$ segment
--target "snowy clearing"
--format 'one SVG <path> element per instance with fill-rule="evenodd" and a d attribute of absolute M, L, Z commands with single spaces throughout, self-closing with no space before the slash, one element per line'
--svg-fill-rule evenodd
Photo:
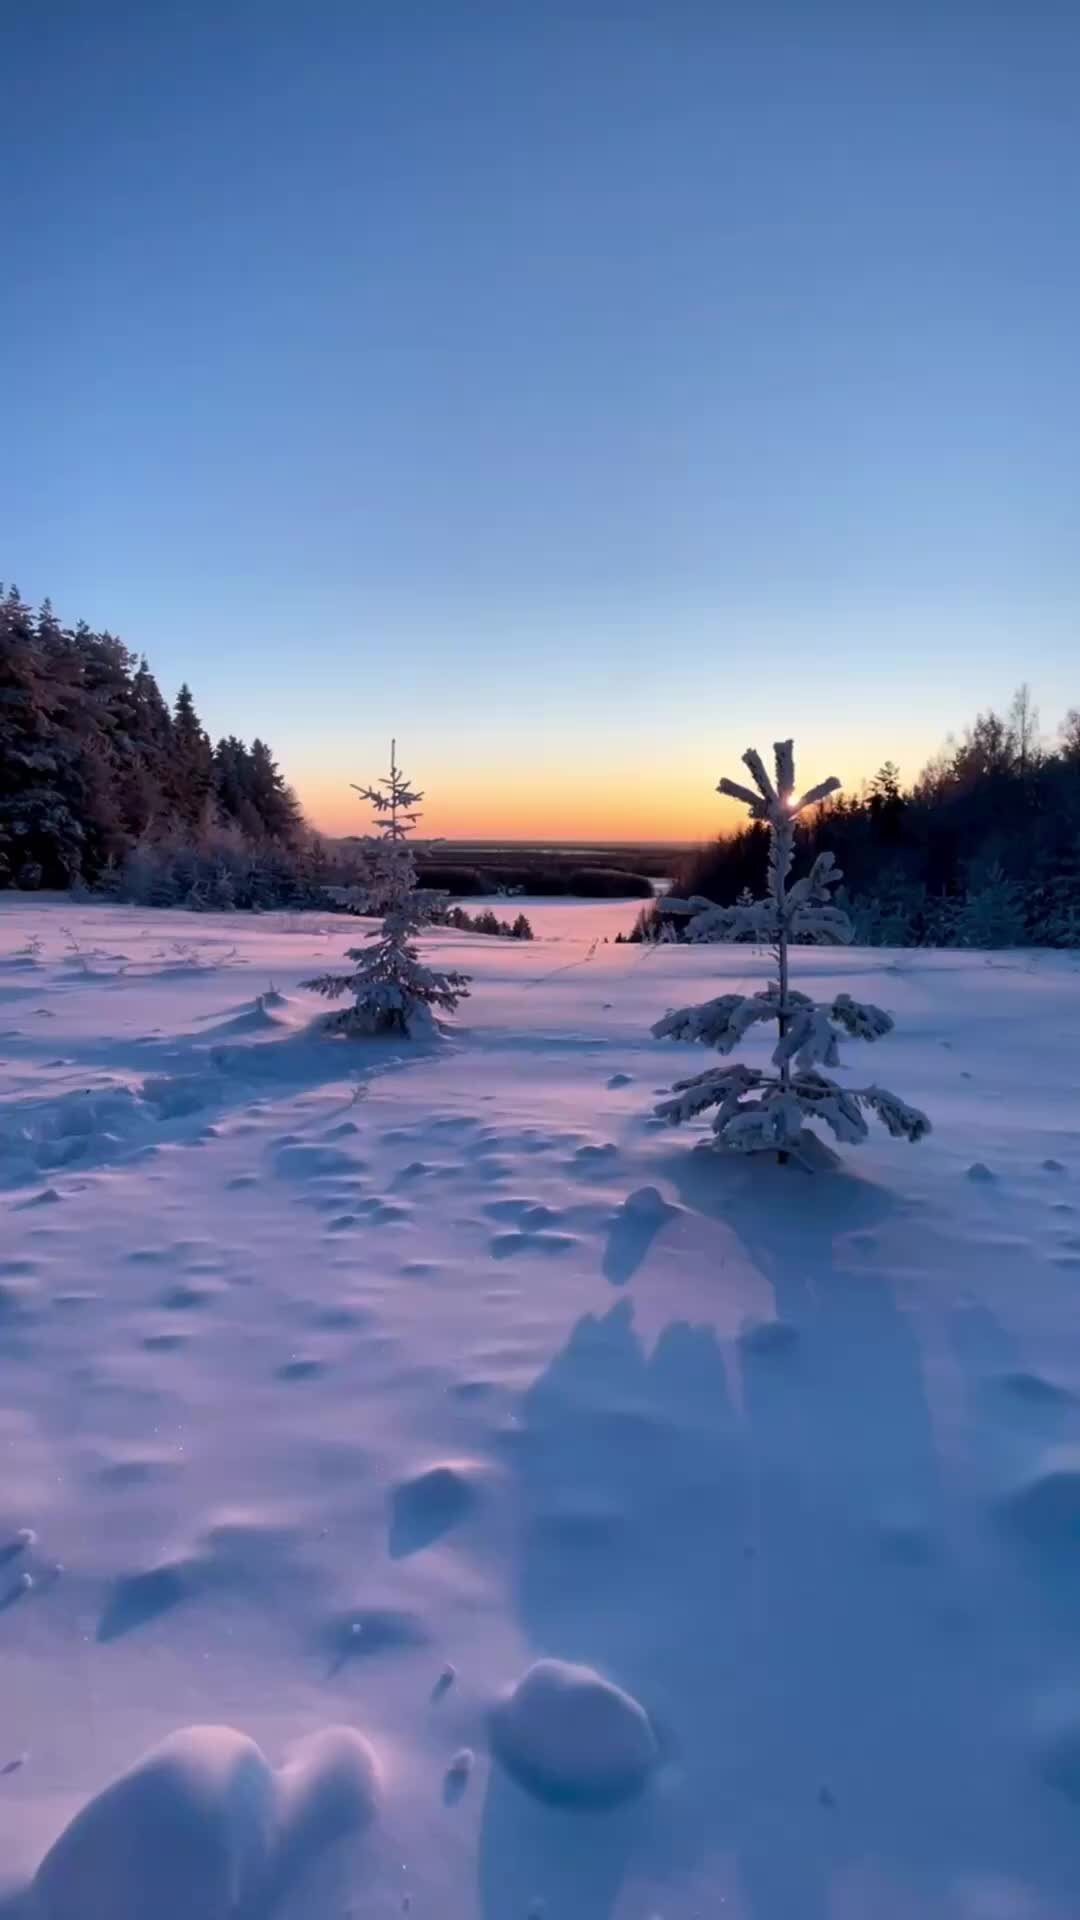
<path fill-rule="evenodd" d="M 159 914 L 0 895 L 0 1659 L 0 1913 L 58 1920 L 718 1920 L 1075 1920 L 1080 1872 L 1080 969 L 1072 955 L 799 951 L 797 983 L 874 999 L 898 1019 L 873 1064 L 933 1117 L 934 1136 L 916 1148 L 878 1134 L 832 1174 L 724 1161 L 651 1118 L 654 1099 L 708 1056 L 648 1035 L 666 1007 L 761 981 L 769 963 L 743 948 L 604 946 L 634 921 L 640 902 L 525 902 L 535 943 L 433 934 L 423 956 L 472 975 L 472 996 L 435 1042 L 328 1040 L 301 980 L 339 960 L 355 929 L 336 917 Z"/>

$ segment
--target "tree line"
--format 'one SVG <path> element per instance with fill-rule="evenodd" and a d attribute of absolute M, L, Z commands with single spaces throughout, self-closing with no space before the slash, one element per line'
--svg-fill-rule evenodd
<path fill-rule="evenodd" d="M 951 739 L 907 788 L 888 761 L 860 794 L 829 799 L 796 828 L 800 856 L 833 853 L 844 874 L 844 898 L 859 944 L 998 947 L 1022 946 L 1080 947 L 1080 710 L 1069 710 L 1052 743 L 1043 738 L 1029 689 L 1022 686 L 1006 713 L 982 712 L 959 740 Z M 691 855 L 675 890 L 700 894 L 724 906 L 748 893 L 759 898 L 767 889 L 768 831 L 754 822 Z M 644 916 L 652 931 L 656 916 Z"/>
<path fill-rule="evenodd" d="M 250 905 L 259 880 L 278 895 L 287 876 L 299 889 L 324 856 L 267 743 L 229 736 L 211 744 L 186 683 L 170 707 L 146 661 L 110 632 L 61 625 L 48 600 L 34 613 L 13 588 L 0 592 L 0 884 L 29 888 L 105 887 L 144 895 L 166 905 L 191 894 L 191 904 Z"/>

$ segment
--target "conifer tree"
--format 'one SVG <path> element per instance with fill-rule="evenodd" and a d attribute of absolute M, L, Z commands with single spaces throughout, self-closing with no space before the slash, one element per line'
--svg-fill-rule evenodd
<path fill-rule="evenodd" d="M 78 707 L 78 684 L 68 636 L 59 626 L 48 603 L 37 621 L 13 585 L 0 600 L 0 884 L 66 886 L 81 877 L 85 837 L 83 818 L 84 789 L 77 767 L 79 744 L 72 718 Z"/>
<path fill-rule="evenodd" d="M 209 740 L 198 718 L 190 688 L 184 683 L 176 698 L 173 717 L 173 800 L 176 813 L 186 830 L 197 838 L 205 827 L 213 788 L 213 756 Z"/>
<path fill-rule="evenodd" d="M 858 1143 L 867 1137 L 866 1112 L 874 1112 L 892 1135 L 917 1141 L 931 1130 L 926 1116 L 875 1084 L 849 1089 L 820 1070 L 839 1063 L 838 1043 L 847 1036 L 874 1042 L 893 1029 L 892 1016 L 843 992 L 820 1004 L 790 986 L 791 942 L 841 945 L 852 940 L 852 922 L 831 898 L 842 876 L 831 853 L 819 853 L 808 874 L 792 883 L 795 819 L 839 789 L 841 782 L 831 777 L 796 799 L 793 742 L 775 745 L 775 786 L 759 754 L 751 748 L 742 756 L 758 791 L 723 778 L 717 791 L 746 804 L 753 820 L 765 823 L 769 836 L 767 896 L 722 908 L 701 897 L 661 902 L 664 914 L 689 916 L 687 939 L 697 942 L 751 941 L 772 947 L 777 975 L 761 993 L 728 993 L 700 1005 L 671 1011 L 651 1029 L 656 1037 L 702 1042 L 728 1055 L 756 1023 L 775 1023 L 779 1033 L 768 1066 L 740 1064 L 712 1069 L 678 1082 L 655 1111 L 674 1125 L 715 1108 L 712 1124 L 718 1146 L 742 1152 L 774 1150 L 782 1160 L 799 1151 L 805 1121 L 823 1121 L 841 1142 Z"/>
<path fill-rule="evenodd" d="M 295 795 L 284 779 L 269 747 L 260 738 L 254 738 L 251 749 L 249 790 L 251 798 L 261 820 L 265 834 L 271 839 L 287 842 L 295 838 L 302 826 L 301 809 Z"/>
<path fill-rule="evenodd" d="M 410 843 L 423 793 L 412 789 L 396 762 L 396 742 L 392 742 L 390 772 L 374 786 L 353 786 L 375 809 L 375 833 L 365 840 L 366 875 L 352 902 L 362 911 L 383 914 L 381 925 L 369 932 L 367 946 L 348 949 L 346 957 L 356 963 L 352 973 L 321 975 L 303 984 L 330 999 L 351 993 L 355 1003 L 331 1017 L 330 1026 L 347 1034 L 416 1033 L 431 1025 L 433 1007 L 452 1011 L 469 991 L 467 977 L 456 971 L 433 971 L 420 961 L 414 936 L 431 921 L 445 895 L 416 887 L 415 842 Z"/>

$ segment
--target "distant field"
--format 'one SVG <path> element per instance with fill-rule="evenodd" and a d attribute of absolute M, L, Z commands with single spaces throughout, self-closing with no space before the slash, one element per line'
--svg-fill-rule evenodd
<path fill-rule="evenodd" d="M 444 841 L 425 850 L 421 877 L 465 895 L 482 895 L 508 888 L 534 895 L 573 893 L 587 897 L 651 897 L 656 882 L 669 879 L 690 850 L 689 844 L 638 843 L 628 844 L 590 842 L 550 844 L 503 841 Z"/>

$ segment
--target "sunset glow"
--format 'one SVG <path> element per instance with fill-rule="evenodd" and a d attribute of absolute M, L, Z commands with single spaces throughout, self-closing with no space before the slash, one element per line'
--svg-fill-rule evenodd
<path fill-rule="evenodd" d="M 469 751 L 447 760 L 445 744 L 422 734 L 398 742 L 404 764 L 426 791 L 421 831 L 451 839 L 479 839 L 627 842 L 682 842 L 706 839 L 745 824 L 745 809 L 715 791 L 721 773 L 737 773 L 746 740 L 763 731 L 750 722 L 747 736 L 719 727 L 714 738 L 690 742 L 676 735 L 667 754 L 643 755 L 638 764 L 613 755 L 605 765 L 561 765 L 554 753 L 538 763 L 524 741 L 518 762 L 505 752 L 493 765 L 469 767 Z M 365 752 L 336 749 L 315 772 L 290 771 L 312 823 L 329 835 L 366 833 L 370 811 L 350 788 L 350 781 L 380 770 L 380 741 L 364 737 Z M 809 740 L 799 765 L 807 786 L 838 769 L 846 791 L 856 793 L 886 759 L 901 760 L 913 775 L 939 742 L 931 737 L 923 743 L 887 726 L 875 735 L 866 729 L 862 739 Z"/>

